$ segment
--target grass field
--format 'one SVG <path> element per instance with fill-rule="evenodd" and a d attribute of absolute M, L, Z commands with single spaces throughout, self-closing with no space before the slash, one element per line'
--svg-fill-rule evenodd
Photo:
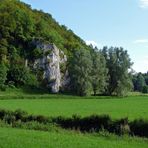
<path fill-rule="evenodd" d="M 18 90 L 19 91 L 14 91 L 0 92 L 0 108 L 5 109 L 12 110 L 21 109 L 28 112 L 29 114 L 50 116 L 55 117 L 60 115 L 65 116 L 72 116 L 73 114 L 77 114 L 83 116 L 87 116 L 92 114 L 96 114 L 100 115 L 105 114 L 109 115 L 115 119 L 119 118 L 120 119 L 123 117 L 127 117 L 132 120 L 139 118 L 143 118 L 148 119 L 148 96 L 133 95 L 133 94 L 129 97 L 122 98 L 112 97 L 99 96 L 95 97 L 89 96 L 91 97 L 80 97 L 64 95 L 53 95 L 43 94 L 45 95 L 37 94 L 27 94 Z M 78 132 L 74 132 L 66 131 L 62 130 L 58 132 L 53 131 L 49 132 L 37 131 L 30 130 L 0 127 L 0 148 L 39 148 L 43 147 L 52 148 L 99 148 L 97 147 L 104 148 L 148 148 L 148 139 L 137 138 L 125 137 L 120 137 L 113 135 L 105 136 L 90 134 L 81 134 Z"/>
<path fill-rule="evenodd" d="M 6 128 L 0 128 L 0 148 L 48 148 L 76 148 L 99 148 L 97 147 L 104 148 L 147 148 L 148 146 L 148 141 L 143 139 L 137 138 L 133 138 L 123 137 L 125 138 L 114 136 L 106 136 L 108 137 L 102 136 L 96 136 L 92 135 L 84 134 L 69 132 L 63 132 L 61 131 L 60 133 L 54 132 L 45 132 L 29 130 L 16 129 Z"/>
<path fill-rule="evenodd" d="M 61 115 L 66 116 L 72 116 L 73 114 L 77 114 L 83 116 L 85 116 L 93 114 L 107 114 L 111 115 L 112 118 L 116 118 L 127 117 L 131 120 L 135 119 L 136 118 L 143 118 L 148 119 L 148 97 L 146 96 L 139 96 L 123 98 L 119 99 L 111 97 L 107 99 L 104 98 L 106 97 L 96 97 L 95 99 L 92 97 L 86 99 L 77 97 L 73 97 L 73 99 L 71 95 L 68 99 L 68 96 L 56 95 L 55 97 L 57 97 L 60 99 L 55 99 L 54 100 L 54 95 L 49 96 L 50 99 L 31 99 L 31 95 L 29 99 L 14 99 L 0 100 L 0 108 L 12 110 L 21 109 L 26 111 L 30 114 L 37 114 L 49 116 L 57 116 Z"/>

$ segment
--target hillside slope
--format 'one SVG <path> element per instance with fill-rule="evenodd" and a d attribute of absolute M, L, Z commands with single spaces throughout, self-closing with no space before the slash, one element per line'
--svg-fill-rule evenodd
<path fill-rule="evenodd" d="M 58 92 L 61 84 L 61 80 L 66 72 L 67 58 L 73 55 L 73 50 L 83 48 L 87 49 L 91 48 L 87 46 L 84 41 L 65 26 L 60 24 L 49 14 L 42 11 L 34 10 L 28 5 L 18 0 L 0 0 L 0 47 L 1 77 L 2 81 L 0 84 L 8 84 L 18 86 L 23 85 L 26 83 L 30 85 L 37 86 L 39 82 L 41 87 L 49 87 L 49 80 L 52 84 L 50 89 L 54 92 Z M 63 74 L 59 74 L 61 70 Z M 1 88 L 6 89 L 2 85 Z"/>
<path fill-rule="evenodd" d="M 79 37 L 72 32 L 72 30 L 67 29 L 67 27 L 63 25 L 62 26 L 58 24 L 59 23 L 55 21 L 50 14 L 40 11 L 31 9 L 31 6 L 28 5 L 18 0 L 1 0 L 0 11 L 0 36 L 1 40 L 5 41 L 5 45 L 11 45 L 13 46 L 22 52 L 31 52 L 31 50 L 28 46 L 29 42 L 35 39 L 56 44 L 56 46 L 62 50 L 67 54 L 69 54 L 70 53 L 72 49 L 83 47 L 87 48 L 87 47 L 84 41 Z M 26 56 L 23 53 L 22 56 Z"/>

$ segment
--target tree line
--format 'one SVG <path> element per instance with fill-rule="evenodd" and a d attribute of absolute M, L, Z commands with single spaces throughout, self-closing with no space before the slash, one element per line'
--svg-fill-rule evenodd
<path fill-rule="evenodd" d="M 130 71 L 131 69 L 132 63 L 130 58 L 126 50 L 124 50 L 121 46 L 120 48 L 116 47 L 105 47 L 101 50 L 96 49 L 98 48 L 91 48 L 91 50 L 90 51 L 82 49 L 80 50 L 74 50 L 74 55 L 70 58 L 69 62 L 70 84 L 70 89 L 78 95 L 82 96 L 93 93 L 95 95 L 99 94 L 104 95 L 110 95 L 125 96 L 131 90 L 133 86 L 132 81 L 132 76 Z"/>
<path fill-rule="evenodd" d="M 133 79 L 132 79 L 134 87 L 134 91 L 136 91 L 144 93 L 148 93 L 148 73 L 137 73 L 133 74 Z"/>
<path fill-rule="evenodd" d="M 81 96 L 92 94 L 96 95 L 100 94 L 107 95 L 116 95 L 121 96 L 126 95 L 128 91 L 132 90 L 132 82 L 131 69 L 132 63 L 127 51 L 122 48 L 114 47 L 105 47 L 100 50 L 91 46 L 87 46 L 85 42 L 64 25 L 60 25 L 56 20 L 52 18 L 52 15 L 42 12 L 44 11 L 32 10 L 31 6 L 17 0 L 0 0 L 0 68 L 0 89 L 5 90 L 7 86 L 9 87 L 13 87 L 30 86 L 43 88 L 48 89 L 48 85 L 47 81 L 42 78 L 43 72 L 41 69 L 35 70 L 32 67 L 33 62 L 37 59 L 43 54 L 41 50 L 36 48 L 31 42 L 35 40 L 45 43 L 53 43 L 67 55 L 68 62 L 61 66 L 63 73 L 68 69 L 70 81 L 66 90 Z M 29 67 L 30 68 L 25 67 L 25 62 L 27 58 Z M 134 83 L 134 90 L 135 88 L 135 80 Z"/>

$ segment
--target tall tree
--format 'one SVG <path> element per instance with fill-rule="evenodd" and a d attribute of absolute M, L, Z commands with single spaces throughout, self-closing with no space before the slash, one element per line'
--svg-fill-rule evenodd
<path fill-rule="evenodd" d="M 69 71 L 71 82 L 71 87 L 72 91 L 81 96 L 84 96 L 88 94 L 88 93 L 91 89 L 91 74 L 92 64 L 90 52 L 84 49 L 79 49 L 81 50 L 74 50 L 74 54 L 73 55 L 70 59 L 69 64 Z"/>
<path fill-rule="evenodd" d="M 92 86 L 94 95 L 96 95 L 98 93 L 103 93 L 103 90 L 104 92 L 106 85 L 107 87 L 107 73 L 108 71 L 106 67 L 106 62 L 104 57 L 100 51 L 96 48 L 92 49 L 91 56 L 92 54 L 92 63 L 93 61 L 92 68 L 92 72 L 91 76 L 92 80 Z"/>
<path fill-rule="evenodd" d="M 137 77 L 136 85 L 136 89 L 141 92 L 142 92 L 144 86 L 146 86 L 145 80 L 142 74 L 140 72 Z"/>
<path fill-rule="evenodd" d="M 107 62 L 108 74 L 108 79 L 109 77 L 107 92 L 110 95 L 116 95 L 121 96 L 126 95 L 128 91 L 132 89 L 132 84 L 130 71 L 132 64 L 132 63 L 128 54 L 127 51 L 120 47 L 121 48 L 114 48 L 112 47 L 107 50 L 106 51 L 106 46 L 104 50 L 102 50 L 102 51 Z"/>

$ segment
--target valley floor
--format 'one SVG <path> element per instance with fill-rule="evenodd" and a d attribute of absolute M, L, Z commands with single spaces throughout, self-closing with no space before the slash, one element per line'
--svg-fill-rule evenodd
<path fill-rule="evenodd" d="M 66 117 L 70 117 L 75 114 L 81 115 L 82 116 L 86 116 L 94 114 L 100 115 L 105 114 L 110 115 L 114 119 L 120 119 L 124 117 L 128 117 L 130 121 L 131 120 L 142 118 L 144 119 L 148 119 L 148 96 L 132 96 L 124 98 L 108 97 L 89 97 L 83 98 L 74 96 L 54 95 L 24 95 L 16 93 L 11 94 L 7 93 L 0 93 L 0 109 L 14 110 L 19 109 L 26 111 L 30 114 L 39 115 L 44 115 L 50 117 L 55 117 L 61 115 Z M 131 137 L 121 137 L 113 135 L 106 135 L 108 136 L 98 134 L 94 135 L 95 134 L 84 134 L 77 132 L 68 131 L 62 130 L 57 132 L 55 131 L 47 132 L 30 130 L 0 127 L 0 148 L 42 148 L 40 147 L 47 148 L 93 148 L 148 148 L 148 139 Z"/>
<path fill-rule="evenodd" d="M 100 115 L 105 114 L 109 115 L 113 118 L 120 119 L 128 116 L 129 120 L 132 120 L 141 118 L 148 119 L 148 96 L 132 96 L 124 98 L 108 97 L 98 97 L 82 98 L 73 96 L 53 95 L 46 96 L 42 95 L 43 96 L 39 96 L 34 96 L 24 96 L 23 95 L 24 99 L 15 99 L 10 97 L 6 99 L 3 99 L 3 97 L 0 97 L 0 107 L 1 109 L 5 109 L 12 110 L 21 109 L 28 112 L 30 114 L 40 115 L 51 116 L 60 116 L 58 115 L 67 116 L 65 117 L 70 116 L 70 117 L 75 114 L 81 115 L 82 116 L 86 116 L 94 114 L 96 114 Z M 37 99 L 33 98 L 35 97 L 39 98 Z"/>

